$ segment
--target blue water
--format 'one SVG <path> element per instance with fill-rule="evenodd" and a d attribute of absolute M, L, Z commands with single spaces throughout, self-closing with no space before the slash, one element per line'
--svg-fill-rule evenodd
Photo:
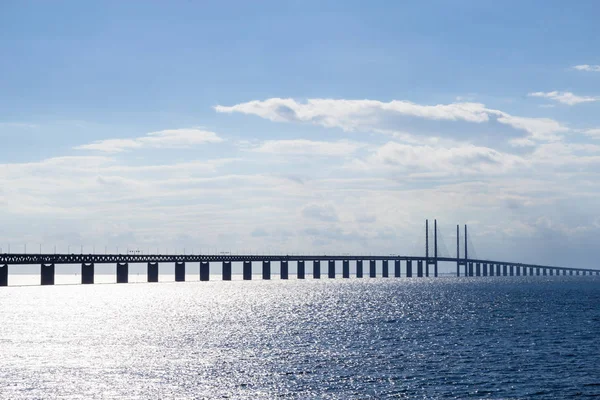
<path fill-rule="evenodd" d="M 15 399 L 48 398 L 86 399 L 211 398 L 484 398 L 584 398 L 600 394 L 600 279 L 596 277 L 560 277 L 321 280 L 291 281 L 212 282 L 0 288 L 0 398 Z"/>

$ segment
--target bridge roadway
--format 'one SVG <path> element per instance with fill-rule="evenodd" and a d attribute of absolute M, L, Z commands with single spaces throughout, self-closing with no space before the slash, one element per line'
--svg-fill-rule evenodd
<path fill-rule="evenodd" d="M 256 261 L 326 261 L 333 260 L 337 261 L 350 260 L 379 260 L 424 261 L 429 260 L 433 264 L 434 257 L 394 255 L 280 255 L 210 255 L 204 254 L 192 255 L 155 255 L 125 254 L 6 254 L 0 254 L 0 264 L 15 265 L 56 264 L 75 264 L 92 263 L 96 264 L 119 263 L 144 263 L 163 262 L 167 263 L 184 262 L 233 262 Z M 580 271 L 599 272 L 599 270 L 523 263 L 480 259 L 467 259 L 466 263 L 473 263 L 515 266 L 529 268 L 539 268 Z M 459 259 L 452 257 L 437 257 L 437 262 L 457 262 L 464 263 L 465 259 Z"/>
<path fill-rule="evenodd" d="M 438 277 L 438 262 L 456 262 L 456 275 L 461 276 L 461 266 L 464 276 L 500 276 L 553 275 L 566 274 L 600 275 L 600 270 L 477 259 L 391 255 L 243 255 L 226 254 L 216 255 L 199 254 L 195 255 L 106 254 L 0 254 L 0 286 L 8 286 L 8 265 L 41 265 L 41 285 L 54 285 L 55 264 L 81 264 L 82 284 L 94 283 L 94 264 L 116 264 L 117 283 L 128 283 L 128 263 L 148 263 L 148 282 L 158 282 L 159 263 L 175 263 L 175 281 L 185 281 L 185 263 L 190 262 L 200 262 L 200 281 L 209 280 L 209 262 L 222 262 L 223 280 L 231 280 L 232 271 L 231 262 L 243 262 L 243 279 L 247 280 L 252 279 L 252 262 L 262 262 L 262 279 L 271 279 L 271 262 L 281 262 L 280 277 L 287 280 L 289 273 L 288 262 L 293 261 L 298 263 L 297 274 L 299 279 L 305 279 L 305 261 L 313 262 L 313 278 L 317 279 L 321 278 L 321 262 L 327 263 L 327 276 L 334 279 L 336 275 L 336 261 L 343 261 L 343 278 L 350 278 L 350 261 L 356 261 L 356 277 L 363 278 L 363 262 L 368 261 L 368 276 L 377 277 L 377 261 L 381 261 L 380 277 L 390 277 L 389 261 L 393 262 L 392 271 L 394 277 L 401 277 L 401 262 L 405 263 L 404 276 L 413 278 L 413 262 L 416 262 L 415 277 L 430 276 L 430 266 L 433 266 L 432 276 Z"/>

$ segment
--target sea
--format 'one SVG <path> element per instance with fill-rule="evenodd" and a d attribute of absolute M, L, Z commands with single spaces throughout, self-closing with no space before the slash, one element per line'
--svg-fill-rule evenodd
<path fill-rule="evenodd" d="M 467 398 L 534 399 L 600 398 L 600 276 L 536 276 L 530 277 L 324 279 L 185 282 L 36 286 L 12 286 L 0 288 L 0 399 L 308 399 L 463 399 Z"/>

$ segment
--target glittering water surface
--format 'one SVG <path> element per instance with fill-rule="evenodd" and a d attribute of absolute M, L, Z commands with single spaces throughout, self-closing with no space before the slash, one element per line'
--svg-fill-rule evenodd
<path fill-rule="evenodd" d="M 600 281 L 598 277 L 573 277 L 394 279 L 214 282 L 0 288 L 0 397 L 9 399 L 38 398 L 108 398 L 131 399 L 164 398 L 388 398 L 454 398 L 477 397 L 506 398 L 553 398 L 582 397 L 600 395 Z"/>

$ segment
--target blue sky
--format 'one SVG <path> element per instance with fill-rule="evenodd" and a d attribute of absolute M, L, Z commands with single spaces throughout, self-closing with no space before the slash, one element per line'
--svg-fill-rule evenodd
<path fill-rule="evenodd" d="M 592 266 L 600 223 L 597 180 L 600 164 L 600 55 L 597 49 L 599 4 L 594 1 L 505 1 L 372 1 L 80 2 L 3 1 L 0 5 L 0 216 L 0 247 L 66 246 L 151 248 L 224 249 L 247 251 L 388 253 L 416 251 L 424 217 L 439 219 L 450 248 L 455 224 L 469 222 L 479 256 Z"/>

